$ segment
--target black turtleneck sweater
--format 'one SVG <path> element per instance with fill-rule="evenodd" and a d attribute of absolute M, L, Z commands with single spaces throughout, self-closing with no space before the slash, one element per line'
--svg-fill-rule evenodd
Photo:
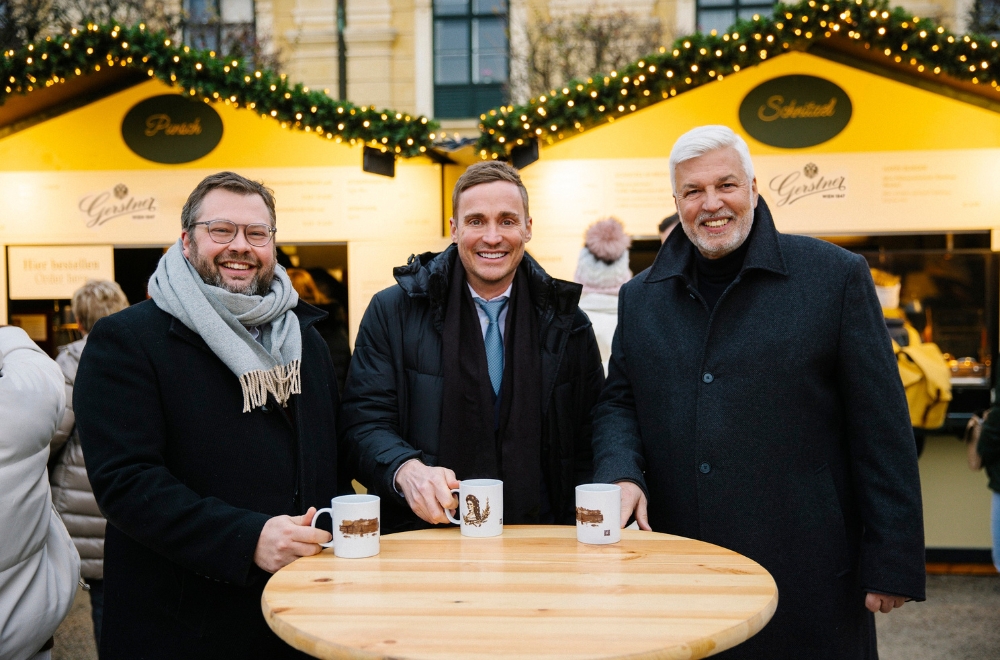
<path fill-rule="evenodd" d="M 723 293 L 736 278 L 742 269 L 754 233 L 755 223 L 747 237 L 739 247 L 729 254 L 717 259 L 710 259 L 702 255 L 700 251 L 695 248 L 694 271 L 695 286 L 707 303 L 709 310 L 713 310 L 716 304 Z"/>

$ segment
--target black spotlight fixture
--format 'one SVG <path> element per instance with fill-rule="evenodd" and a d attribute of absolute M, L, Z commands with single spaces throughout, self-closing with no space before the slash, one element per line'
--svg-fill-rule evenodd
<path fill-rule="evenodd" d="M 533 139 L 522 145 L 514 147 L 511 151 L 510 155 L 512 164 L 516 169 L 521 169 L 533 163 L 539 159 L 539 146 L 537 140 Z"/>
<path fill-rule="evenodd" d="M 395 155 L 389 151 L 383 152 L 379 149 L 365 146 L 363 154 L 363 171 L 389 177 L 395 177 Z"/>

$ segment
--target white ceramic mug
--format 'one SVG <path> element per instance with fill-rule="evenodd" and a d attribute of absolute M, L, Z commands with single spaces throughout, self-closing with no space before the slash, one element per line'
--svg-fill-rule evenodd
<path fill-rule="evenodd" d="M 333 539 L 328 543 L 320 544 L 324 547 L 333 547 L 335 556 L 345 558 L 362 558 L 377 555 L 380 549 L 380 498 L 374 495 L 364 494 L 338 496 L 331 500 L 331 506 L 317 511 L 310 525 L 315 528 L 320 515 L 324 513 L 330 514 L 333 524 Z"/>
<path fill-rule="evenodd" d="M 446 515 L 452 523 L 460 525 L 462 535 L 472 537 L 491 537 L 501 535 L 503 530 L 503 482 L 495 479 L 473 479 L 460 481 L 460 488 L 451 491 L 458 495 L 459 503 L 457 511 L 459 518 L 453 518 L 450 511 L 446 510 Z"/>
<path fill-rule="evenodd" d="M 621 536 L 621 487 L 611 484 L 584 484 L 576 487 L 576 521 L 578 541 L 589 544 L 607 544 L 619 542 Z"/>

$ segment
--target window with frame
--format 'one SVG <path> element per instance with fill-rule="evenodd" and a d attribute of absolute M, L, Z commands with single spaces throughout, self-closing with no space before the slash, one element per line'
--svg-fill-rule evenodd
<path fill-rule="evenodd" d="M 233 45 L 251 43 L 255 42 L 255 11 L 254 0 L 184 0 L 185 20 L 183 30 L 185 43 L 193 48 L 213 50 L 220 53 L 228 53 L 234 50 Z"/>
<path fill-rule="evenodd" d="M 434 0 L 434 113 L 437 118 L 463 118 L 476 117 L 485 111 L 506 102 L 506 86 L 509 70 L 509 44 L 507 28 L 508 0 Z"/>
<path fill-rule="evenodd" d="M 749 0 L 696 0 L 696 19 L 698 32 L 708 34 L 714 29 L 720 34 L 727 32 L 737 19 L 751 19 L 756 14 L 768 16 L 772 13 L 775 3 Z"/>

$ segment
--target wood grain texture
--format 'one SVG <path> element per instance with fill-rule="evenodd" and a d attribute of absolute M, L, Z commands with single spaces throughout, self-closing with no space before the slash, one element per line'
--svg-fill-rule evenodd
<path fill-rule="evenodd" d="M 382 536 L 380 555 L 363 559 L 340 559 L 330 551 L 295 561 L 270 578 L 262 597 L 262 609 L 271 628 L 289 644 L 318 658 L 334 660 L 474 660 L 480 658 L 511 660 L 595 660 L 602 659 L 657 660 L 702 658 L 738 644 L 759 631 L 769 621 L 777 606 L 777 588 L 771 576 L 754 561 L 718 546 L 671 535 L 625 529 L 618 544 L 597 546 L 578 543 L 574 526 L 505 526 L 502 537 L 464 538 L 456 527 Z"/>

